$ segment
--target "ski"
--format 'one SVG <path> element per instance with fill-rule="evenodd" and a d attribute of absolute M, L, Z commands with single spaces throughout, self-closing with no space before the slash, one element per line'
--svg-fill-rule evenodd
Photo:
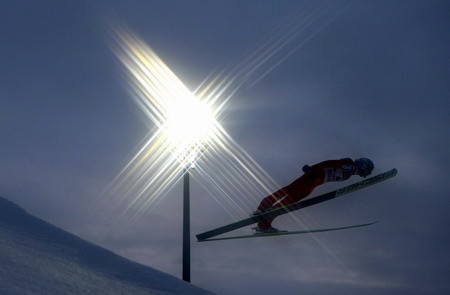
<path fill-rule="evenodd" d="M 203 240 L 198 240 L 198 242 L 203 242 L 223 240 L 241 239 L 250 238 L 278 236 L 290 235 L 299 234 L 315 233 L 319 232 L 334 231 L 354 228 L 368 226 L 374 224 L 378 222 L 373 222 L 371 223 L 361 224 L 349 226 L 332 228 L 317 229 L 309 230 L 292 231 L 272 233 L 258 233 L 246 235 L 232 236 L 228 237 L 216 238 L 211 238 Z"/>
<path fill-rule="evenodd" d="M 256 223 L 263 219 L 272 219 L 278 216 L 326 201 L 336 198 L 341 196 L 373 185 L 394 177 L 397 173 L 397 169 L 393 169 L 388 171 L 341 188 L 324 194 L 294 203 L 284 207 L 277 208 L 273 210 L 257 215 L 214 229 L 196 235 L 198 240 L 205 240 L 218 235 L 234 230 Z"/>

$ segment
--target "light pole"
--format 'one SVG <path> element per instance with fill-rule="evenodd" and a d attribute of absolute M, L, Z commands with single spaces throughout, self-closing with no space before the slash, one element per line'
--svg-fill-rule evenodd
<path fill-rule="evenodd" d="M 138 167 L 147 161 L 150 169 L 158 169 L 155 178 L 145 185 L 143 191 L 150 187 L 149 183 L 163 185 L 155 191 L 161 193 L 178 174 L 179 169 L 183 169 L 183 226 L 182 279 L 187 282 L 191 282 L 190 203 L 190 189 L 189 185 L 190 169 L 194 168 L 195 163 L 204 145 L 209 142 L 218 142 L 218 135 L 222 132 L 218 123 L 215 118 L 216 111 L 213 103 L 218 99 L 215 95 L 206 95 L 204 91 L 200 91 L 198 96 L 190 91 L 156 54 L 156 53 L 136 36 L 126 29 L 118 28 L 116 34 L 118 44 L 117 55 L 124 64 L 130 75 L 130 81 L 133 88 L 133 94 L 139 105 L 149 117 L 159 128 L 158 132 L 148 140 L 133 161 Z M 132 169 L 135 174 L 141 169 Z M 163 179 L 170 176 L 169 180 Z"/>
<path fill-rule="evenodd" d="M 182 279 L 187 282 L 191 282 L 191 266 L 190 243 L 190 185 L 189 181 L 190 173 L 190 167 L 184 168 L 183 185 L 183 245 L 182 268 Z"/>

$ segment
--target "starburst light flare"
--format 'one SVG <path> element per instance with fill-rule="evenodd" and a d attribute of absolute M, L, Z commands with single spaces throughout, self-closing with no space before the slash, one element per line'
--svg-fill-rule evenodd
<path fill-rule="evenodd" d="M 218 142 L 223 130 L 215 118 L 220 108 L 214 106 L 215 97 L 210 95 L 194 95 L 163 62 L 153 50 L 132 33 L 122 27 L 116 27 L 114 36 L 115 42 L 114 51 L 126 69 L 129 77 L 129 87 L 133 97 L 138 105 L 158 128 L 152 131 L 147 140 L 125 168 L 116 180 L 117 186 L 126 187 L 127 195 L 135 196 L 134 201 L 128 204 L 129 209 L 138 200 L 142 201 L 145 206 L 137 206 L 142 210 L 158 202 L 186 170 L 192 168 L 207 148 Z"/>

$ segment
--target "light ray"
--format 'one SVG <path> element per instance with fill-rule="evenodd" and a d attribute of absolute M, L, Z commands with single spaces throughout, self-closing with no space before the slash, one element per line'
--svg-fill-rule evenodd
<path fill-rule="evenodd" d="M 132 201 L 127 200 L 127 211 L 139 203 L 137 214 L 153 206 L 161 200 L 161 196 L 177 181 L 183 168 L 191 167 L 198 159 L 209 144 L 217 140 L 223 130 L 215 119 L 217 110 L 213 110 L 215 96 L 207 95 L 208 89 L 204 90 L 201 95 L 196 96 L 192 93 L 188 89 L 149 47 L 132 33 L 122 27 L 116 27 L 114 35 L 116 43 L 114 50 L 126 69 L 129 76 L 131 92 L 137 103 L 159 129 L 155 132 L 126 166 L 117 182 L 125 196 L 133 195 Z"/>

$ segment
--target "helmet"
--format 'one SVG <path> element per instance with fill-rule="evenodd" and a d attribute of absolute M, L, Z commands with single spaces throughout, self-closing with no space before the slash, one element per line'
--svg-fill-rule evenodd
<path fill-rule="evenodd" d="M 374 164 L 370 159 L 366 158 L 359 158 L 354 161 L 356 166 L 359 170 L 363 176 L 365 176 L 370 175 L 372 171 L 374 168 Z"/>

